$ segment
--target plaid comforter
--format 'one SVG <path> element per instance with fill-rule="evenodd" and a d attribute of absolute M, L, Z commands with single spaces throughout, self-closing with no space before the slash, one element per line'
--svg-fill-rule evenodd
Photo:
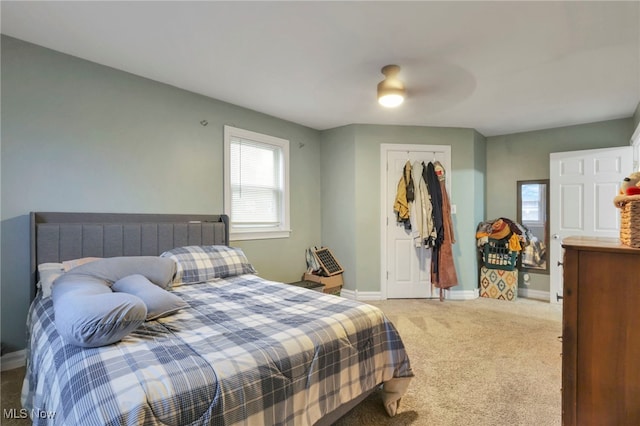
<path fill-rule="evenodd" d="M 100 348 L 83 348 L 66 344 L 55 329 L 52 300 L 38 296 L 32 304 L 28 319 L 29 334 L 27 368 L 22 397 L 23 406 L 32 414 L 34 424 L 66 425 L 311 425 L 327 413 L 381 383 L 413 376 L 403 344 L 395 329 L 379 309 L 366 304 L 266 280 L 253 275 L 244 275 L 202 284 L 182 285 L 173 290 L 191 305 L 174 315 L 146 323 L 118 343 Z"/>

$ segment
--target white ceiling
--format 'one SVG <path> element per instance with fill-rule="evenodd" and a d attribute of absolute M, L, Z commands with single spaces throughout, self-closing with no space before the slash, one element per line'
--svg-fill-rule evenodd
<path fill-rule="evenodd" d="M 184 2 L 180 1 L 92 2 L 1 2 L 1 33 L 59 51 L 317 129 L 326 129 L 354 123 L 442 126 L 474 128 L 486 136 L 490 136 L 632 116 L 640 100 L 640 2 L 535 2 L 398 2 L 308 2 Z M 400 77 L 408 88 L 408 99 L 398 109 L 386 109 L 376 104 L 375 87 L 382 78 L 381 67 L 393 63 L 402 66 Z"/>

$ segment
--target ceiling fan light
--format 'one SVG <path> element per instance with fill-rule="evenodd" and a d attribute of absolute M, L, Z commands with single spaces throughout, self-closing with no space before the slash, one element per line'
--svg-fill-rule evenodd
<path fill-rule="evenodd" d="M 396 93 L 386 93 L 388 94 L 379 95 L 378 101 L 382 106 L 389 107 L 396 107 L 403 103 L 404 99 L 404 95 Z"/>
<path fill-rule="evenodd" d="M 403 102 L 406 95 L 406 91 L 402 82 L 395 77 L 400 72 L 400 67 L 396 65 L 387 65 L 380 71 L 387 77 L 377 85 L 378 102 L 385 107 L 397 107 Z"/>

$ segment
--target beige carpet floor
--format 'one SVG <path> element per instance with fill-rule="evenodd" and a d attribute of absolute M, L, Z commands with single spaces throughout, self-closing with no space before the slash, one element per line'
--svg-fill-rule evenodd
<path fill-rule="evenodd" d="M 410 358 L 415 375 L 395 417 L 389 418 L 383 408 L 379 393 L 373 394 L 338 422 L 338 426 L 426 425 L 433 426 L 448 426 L 469 425 L 480 426 L 523 425 L 540 426 L 561 424 L 561 344 L 558 338 L 561 334 L 561 307 L 523 298 L 513 302 L 480 298 L 468 301 L 406 300 L 392 300 L 369 303 L 380 307 L 392 321 L 401 334 Z M 1 403 L 3 409 L 19 408 L 19 394 L 24 368 L 2 372 Z M 4 414 L 0 420 L 2 426 L 31 424 L 25 420 L 6 419 Z"/>
<path fill-rule="evenodd" d="M 415 376 L 396 416 L 390 419 L 381 407 L 380 394 L 374 394 L 338 422 L 339 426 L 364 425 L 424 425 L 443 426 L 472 425 L 476 426 L 521 425 L 561 425 L 561 341 L 561 306 L 528 299 L 519 299 L 513 302 L 482 298 L 469 301 L 392 300 L 371 303 L 381 307 L 399 331 L 409 355 Z"/>

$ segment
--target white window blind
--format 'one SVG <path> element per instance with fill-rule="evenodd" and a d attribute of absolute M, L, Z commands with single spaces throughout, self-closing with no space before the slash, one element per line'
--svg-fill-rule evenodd
<path fill-rule="evenodd" d="M 263 226 L 268 227 L 280 226 L 280 218 L 283 187 L 281 169 L 281 148 L 271 145 L 259 144 L 249 140 L 234 137 L 231 141 L 231 167 L 232 217 L 235 225 Z"/>
<path fill-rule="evenodd" d="M 231 228 L 231 239 L 248 239 L 285 237 L 289 235 L 288 164 L 288 141 L 236 128 L 225 126 L 225 212 L 230 216 Z"/>

